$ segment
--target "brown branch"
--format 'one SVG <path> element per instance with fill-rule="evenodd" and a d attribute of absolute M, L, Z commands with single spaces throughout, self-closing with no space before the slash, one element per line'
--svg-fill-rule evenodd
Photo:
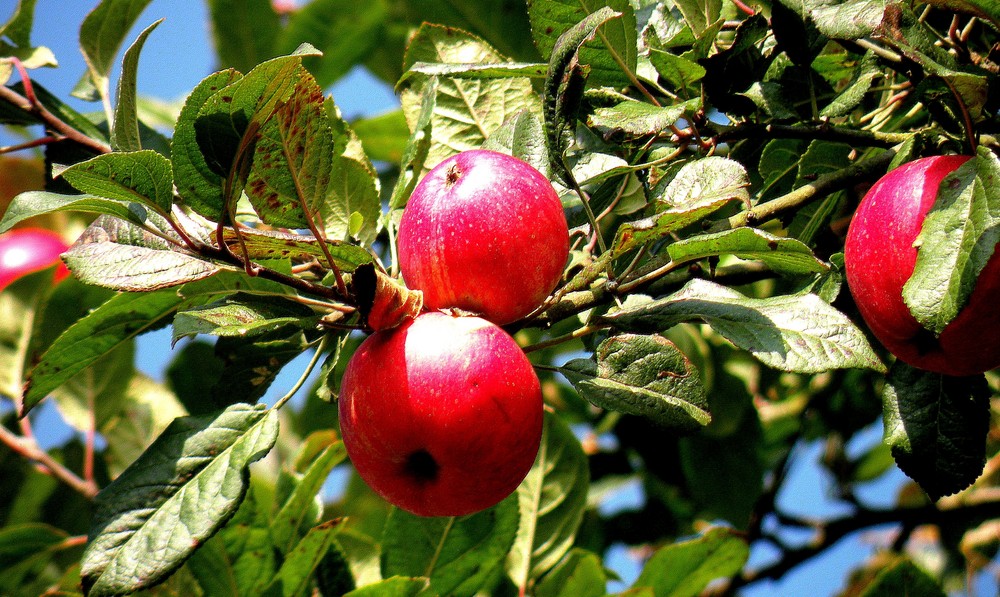
<path fill-rule="evenodd" d="M 56 139 L 56 141 L 69 140 L 77 143 L 99 154 L 112 152 L 111 147 L 82 133 L 52 113 L 40 103 L 33 103 L 27 98 L 19 94 L 7 86 L 0 86 L 0 99 L 29 114 L 35 116 Z"/>
<path fill-rule="evenodd" d="M 890 133 L 832 126 L 821 123 L 813 126 L 768 124 L 741 124 L 725 128 L 714 137 L 715 143 L 727 143 L 740 140 L 762 138 L 766 139 L 783 138 L 796 139 L 838 141 L 856 145 L 888 148 L 903 142 L 914 136 L 912 133 Z"/>
<path fill-rule="evenodd" d="M 63 482 L 88 499 L 92 499 L 98 494 L 98 486 L 91 480 L 85 480 L 56 460 L 49 454 L 38 446 L 32 439 L 19 436 L 0 424 L 0 442 L 6 445 L 14 452 L 39 465 L 42 472 L 51 476 Z"/>

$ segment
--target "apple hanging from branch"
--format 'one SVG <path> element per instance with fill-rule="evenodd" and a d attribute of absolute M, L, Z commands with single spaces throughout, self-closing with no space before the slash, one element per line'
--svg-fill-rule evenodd
<path fill-rule="evenodd" d="M 440 312 L 426 312 L 396 328 L 379 331 L 365 340 L 350 359 L 343 377 L 339 399 L 340 424 L 346 449 L 359 475 L 386 500 L 410 512 L 424 516 L 457 516 L 476 512 L 498 503 L 517 488 L 534 462 L 541 441 L 543 410 L 540 384 L 531 364 L 514 339 L 499 327 L 479 317 L 458 317 Z"/>
<path fill-rule="evenodd" d="M 1000 255 L 995 251 L 981 272 L 967 303 L 937 337 L 917 321 L 904 301 L 903 288 L 913 273 L 919 249 L 914 246 L 927 214 L 935 204 L 942 180 L 969 160 L 970 156 L 949 155 L 923 158 L 909 162 L 891 171 L 873 185 L 861 202 L 853 217 L 845 243 L 845 265 L 847 282 L 861 315 L 879 341 L 896 357 L 917 368 L 953 376 L 975 375 L 1000 366 L 1000 321 Z"/>
<path fill-rule="evenodd" d="M 501 325 L 520 319 L 535 310 L 558 284 L 567 261 L 569 244 L 567 225 L 562 205 L 549 180 L 531 165 L 513 156 L 487 150 L 469 150 L 443 160 L 422 179 L 411 195 L 400 222 L 398 238 L 400 268 L 407 286 L 423 292 L 425 305 L 431 309 L 460 308 Z"/>

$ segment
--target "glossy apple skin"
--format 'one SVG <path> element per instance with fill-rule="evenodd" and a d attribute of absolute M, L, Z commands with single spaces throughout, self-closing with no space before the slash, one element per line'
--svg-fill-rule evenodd
<path fill-rule="evenodd" d="M 70 274 L 68 270 L 58 257 L 69 247 L 60 235 L 53 231 L 37 228 L 23 228 L 12 230 L 0 235 L 0 290 L 5 288 L 20 277 L 59 264 L 53 277 L 56 283 Z"/>
<path fill-rule="evenodd" d="M 1000 365 L 1000 252 L 995 252 L 982 272 L 967 305 L 936 339 L 910 313 L 902 297 L 902 289 L 914 270 L 918 251 L 913 245 L 919 233 L 926 214 L 934 204 L 941 181 L 968 160 L 970 156 L 934 156 L 909 162 L 890 172 L 873 185 L 860 204 L 851 222 L 845 244 L 845 266 L 848 285 L 864 320 L 880 342 L 899 359 L 919 369 L 956 376 L 976 375 Z"/>
<path fill-rule="evenodd" d="M 567 261 L 569 244 L 567 224 L 561 203 L 549 180 L 529 164 L 508 155 L 486 150 L 472 150 L 457 154 L 439 163 L 416 186 L 403 213 L 398 234 L 399 264 L 408 287 L 423 291 L 425 304 L 431 309 L 457 308 L 474 313 L 500 325 L 520 319 L 537 308 L 558 284 Z"/>
<path fill-rule="evenodd" d="M 543 406 L 539 382 L 531 364 L 512 337 L 497 326 L 478 317 L 458 317 L 439 312 L 427 312 L 396 328 L 377 332 L 364 341 L 348 363 L 342 381 L 338 407 L 343 440 L 354 467 L 373 490 L 398 507 L 421 516 L 461 516 L 493 506 L 514 491 L 531 468 L 539 448 L 542 430 Z"/>

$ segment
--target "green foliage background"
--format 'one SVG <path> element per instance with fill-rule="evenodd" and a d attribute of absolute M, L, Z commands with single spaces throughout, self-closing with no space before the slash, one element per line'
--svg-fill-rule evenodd
<path fill-rule="evenodd" d="M 73 94 L 94 103 L 94 114 L 81 114 L 25 76 L 53 63 L 52 52 L 33 43 L 34 0 L 21 0 L 0 41 L 0 124 L 45 126 L 46 188 L 22 193 L 6 208 L 0 230 L 53 213 L 82 234 L 64 257 L 75 277 L 50 289 L 44 272 L 25 277 L 0 294 L 0 392 L 7 411 L 0 434 L 0 594 L 367 595 L 604 595 L 612 573 L 603 559 L 610 545 L 626 544 L 644 555 L 643 570 L 623 595 L 729 594 L 790 572 L 850 534 L 892 523 L 899 533 L 859 570 L 843 570 L 845 593 L 935 595 L 959 589 L 995 564 L 997 540 L 995 374 L 954 379 L 909 368 L 871 342 L 843 282 L 843 235 L 861 193 L 888 168 L 922 155 L 965 152 L 977 157 L 951 188 L 965 211 L 944 212 L 934 226 L 960 235 L 926 241 L 906 300 L 931 330 L 943 327 L 963 305 L 987 256 L 971 250 L 996 225 L 998 12 L 993 2 L 780 1 L 750 5 L 732 0 L 531 0 L 315 0 L 283 13 L 266 1 L 208 0 L 218 65 L 171 114 L 155 113 L 136 84 L 145 46 L 163 15 L 146 15 L 147 0 L 102 0 L 79 26 L 87 68 Z M 424 519 L 390 508 L 351 473 L 343 497 L 325 504 L 320 491 L 333 469 L 350 470 L 336 427 L 336 383 L 365 326 L 364 270 L 396 276 L 394 238 L 401 211 L 421 174 L 452 152 L 481 147 L 513 153 L 548 175 L 561 193 L 575 243 L 563 282 L 543 311 L 509 326 L 540 372 L 549 410 L 538 460 L 517 492 L 492 509 L 457 519 Z M 817 440 L 825 447 L 821 465 L 850 514 L 812 521 L 782 510 L 776 500 L 800 446 Z M 348 122 L 324 90 L 358 64 L 396 88 L 402 108 L 395 113 Z M 134 370 L 135 338 L 168 325 L 179 346 L 162 385 Z M 304 352 L 320 376 L 301 408 L 287 406 L 297 384 L 271 407 L 258 403 L 283 367 Z M 33 407 L 50 399 L 82 438 L 44 452 L 33 438 Z M 887 510 L 864 505 L 855 488 L 897 466 L 912 479 Z M 634 510 L 602 514 L 605 496 L 637 484 L 646 499 Z M 861 455 L 848 454 L 850 439 L 882 417 L 886 441 Z M 770 565 L 750 566 L 750 551 L 767 545 L 779 554 Z M 805 529 L 812 539 L 788 545 L 785 532 Z M 150 23 L 135 40 L 126 35 L 146 18 Z"/>

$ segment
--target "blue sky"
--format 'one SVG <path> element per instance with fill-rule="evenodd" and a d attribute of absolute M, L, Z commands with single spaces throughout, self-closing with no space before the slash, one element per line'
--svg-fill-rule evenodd
<path fill-rule="evenodd" d="M 166 19 L 149 37 L 140 60 L 138 86 L 140 93 L 166 100 L 180 100 L 203 78 L 214 70 L 207 12 L 204 2 L 189 0 L 153 0 L 126 41 L 126 47 L 142 29 L 161 17 Z M 97 4 L 96 0 L 38 0 L 33 42 L 53 50 L 60 64 L 59 69 L 45 69 L 31 73 L 34 78 L 80 111 L 97 111 L 99 106 L 70 98 L 70 91 L 84 71 L 84 63 L 77 45 L 77 31 L 87 12 Z M 832 595 L 840 590 L 850 570 L 864 561 L 874 551 L 865 534 L 844 539 L 825 556 L 799 568 L 779 583 L 761 583 L 744 593 L 751 596 L 780 595 Z M 821 446 L 813 444 L 799 447 L 787 487 L 777 498 L 784 510 L 802 516 L 819 517 L 845 513 L 845 507 L 830 496 L 831 483 L 817 463 L 822 454 Z M 358 69 L 329 89 L 347 119 L 376 114 L 394 108 L 399 104 L 389 87 Z M 170 357 L 169 332 L 159 332 L 143 338 L 139 346 L 138 363 L 140 368 L 156 378 L 162 378 L 163 369 Z M 897 471 L 858 489 L 868 505 L 889 507 L 904 477 Z M 624 550 L 614 550 L 608 560 L 627 581 L 635 577 L 637 568 Z M 855 440 L 850 450 L 859 452 L 881 439 L 881 428 L 872 428 Z M 276 391 L 289 386 L 304 364 L 296 361 L 288 369 L 289 373 L 275 384 Z M 0 0 L 0 19 L 6 19 L 13 7 L 13 0 Z M 770 555 L 766 549 L 754 551 L 753 562 L 766 564 Z M 635 493 L 621 496 L 619 507 L 627 507 L 635 498 Z M 9 136 L 0 131 L 0 144 L 10 143 Z"/>

